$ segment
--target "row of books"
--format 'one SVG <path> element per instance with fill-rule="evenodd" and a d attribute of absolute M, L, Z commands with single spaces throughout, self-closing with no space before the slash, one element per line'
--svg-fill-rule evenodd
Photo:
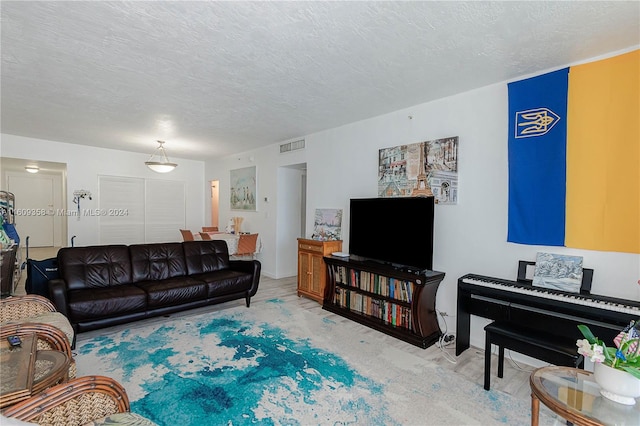
<path fill-rule="evenodd" d="M 351 269 L 341 266 L 336 269 L 336 281 L 343 284 L 358 288 L 362 290 L 410 303 L 412 301 L 414 292 L 414 283 L 410 281 L 402 280 L 365 271 Z"/>
<path fill-rule="evenodd" d="M 412 330 L 412 316 L 411 309 L 385 300 L 376 299 L 367 295 L 343 288 L 336 288 L 335 298 L 334 303 L 341 308 L 346 308 L 352 311 L 374 317 L 382 320 L 386 323 Z"/>

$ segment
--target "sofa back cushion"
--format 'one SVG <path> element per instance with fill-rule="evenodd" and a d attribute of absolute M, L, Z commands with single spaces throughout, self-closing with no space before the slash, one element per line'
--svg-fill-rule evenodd
<path fill-rule="evenodd" d="M 89 288 L 106 287 L 132 283 L 132 266 L 130 261 L 129 248 L 124 245 L 105 245 L 103 246 L 69 247 L 59 249 L 57 257 L 60 277 L 66 282 L 69 290 L 73 290 Z"/>
<path fill-rule="evenodd" d="M 182 243 L 159 243 L 155 244 L 139 244 L 129 246 L 131 257 L 133 272 L 133 282 L 138 282 L 152 280 L 159 280 L 187 275 L 187 271 Z"/>
<path fill-rule="evenodd" d="M 229 268 L 229 256 L 227 243 L 222 240 L 204 240 L 202 241 L 193 241 L 183 242 L 183 244 L 187 266 L 188 274 L 196 274 L 216 271 Z"/>

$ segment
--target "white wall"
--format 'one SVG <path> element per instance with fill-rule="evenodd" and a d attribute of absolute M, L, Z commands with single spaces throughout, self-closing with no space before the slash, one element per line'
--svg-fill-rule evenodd
<path fill-rule="evenodd" d="M 103 175 L 134 177 L 150 179 L 162 179 L 186 182 L 186 227 L 199 230 L 204 223 L 205 199 L 209 200 L 204 174 L 204 162 L 173 158 L 179 165 L 172 173 L 160 174 L 151 171 L 143 164 L 148 158 L 147 154 L 135 153 L 17 136 L 1 134 L 0 154 L 4 157 L 8 157 L 41 161 L 53 161 L 67 164 L 66 209 L 74 210 L 76 206 L 73 202 L 73 190 L 84 189 L 92 192 L 92 200 L 82 200 L 81 208 L 94 209 L 99 207 L 99 195 L 98 176 Z M 62 239 L 69 243 L 71 236 L 76 236 L 75 245 L 80 246 L 99 244 L 99 216 L 82 216 L 79 220 L 75 217 L 68 217 L 68 236 Z M 182 241 L 179 230 L 166 230 L 177 241 Z M 154 148 L 150 144 L 150 151 Z"/>
<path fill-rule="evenodd" d="M 521 245 L 506 242 L 507 229 L 508 181 L 507 147 L 508 111 L 507 87 L 505 82 L 396 112 L 306 136 L 306 148 L 292 157 L 274 155 L 278 145 L 244 154 L 253 157 L 260 166 L 258 179 L 271 174 L 282 164 L 307 162 L 307 237 L 311 234 L 315 208 L 344 208 L 343 233 L 345 252 L 348 244 L 349 198 L 377 196 L 378 149 L 453 136 L 459 136 L 459 199 L 457 205 L 437 205 L 435 211 L 434 268 L 447 274 L 438 291 L 436 309 L 449 313 L 448 330 L 454 332 L 458 278 L 469 273 L 516 280 L 518 260 L 534 260 L 538 251 L 584 256 L 584 267 L 595 269 L 592 293 L 640 301 L 640 255 L 634 254 L 592 251 L 568 248 Z M 483 319 L 473 317 L 471 342 L 473 346 L 484 347 Z M 260 229 L 275 229 L 275 217 L 260 220 Z M 216 177 L 229 174 L 222 161 L 216 163 Z M 271 252 L 275 240 L 266 239 Z M 266 270 L 271 270 L 270 259 L 265 259 Z M 281 194 L 270 194 L 277 201 Z M 207 174 L 213 165 L 207 164 Z M 380 227 L 393 225 L 381 223 Z"/>

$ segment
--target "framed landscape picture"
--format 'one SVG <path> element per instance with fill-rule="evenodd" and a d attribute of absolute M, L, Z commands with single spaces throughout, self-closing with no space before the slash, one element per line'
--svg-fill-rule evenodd
<path fill-rule="evenodd" d="M 316 209 L 314 219 L 314 233 L 313 231 L 312 239 L 324 241 L 333 240 L 341 240 L 342 209 Z"/>
<path fill-rule="evenodd" d="M 570 292 L 579 293 L 583 275 L 583 260 L 582 256 L 573 256 L 539 252 L 536 259 L 535 268 L 532 282 L 533 286 L 541 287 Z"/>
<path fill-rule="evenodd" d="M 256 166 L 243 168 L 230 171 L 230 210 L 256 211 L 256 202 L 257 198 L 256 191 L 257 186 L 256 181 Z"/>

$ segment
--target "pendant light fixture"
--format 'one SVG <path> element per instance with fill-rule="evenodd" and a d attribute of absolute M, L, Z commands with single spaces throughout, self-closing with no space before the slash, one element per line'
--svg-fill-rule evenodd
<path fill-rule="evenodd" d="M 148 161 L 145 162 L 148 168 L 158 173 L 166 173 L 174 170 L 178 164 L 170 162 L 163 147 L 164 141 L 157 141 L 159 144 L 158 148 L 152 154 Z M 159 158 L 157 161 L 153 158 L 157 156 Z"/>

